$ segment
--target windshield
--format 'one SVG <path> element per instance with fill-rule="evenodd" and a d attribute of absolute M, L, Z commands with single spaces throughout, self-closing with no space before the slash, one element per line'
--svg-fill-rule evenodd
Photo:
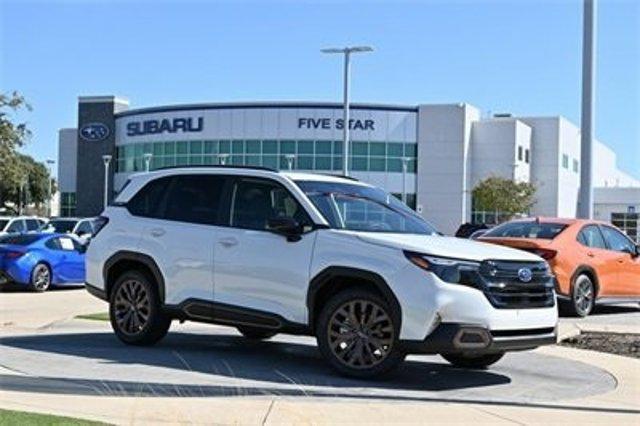
<path fill-rule="evenodd" d="M 74 228 L 78 221 L 70 220 L 52 220 L 42 227 L 47 230 L 50 230 L 57 233 L 68 233 L 72 232 Z"/>
<path fill-rule="evenodd" d="M 539 223 L 535 221 L 517 221 L 515 222 L 508 222 L 495 227 L 484 234 L 481 238 L 488 237 L 492 237 L 503 238 L 507 237 L 518 238 L 545 239 L 553 239 L 565 229 L 567 225 L 560 223 Z"/>
<path fill-rule="evenodd" d="M 0 231 L 3 231 L 9 221 L 2 219 L 4 220 L 0 220 Z"/>
<path fill-rule="evenodd" d="M 352 184 L 329 182 L 307 181 L 296 181 L 297 185 L 301 188 L 322 214 L 332 228 L 372 232 L 406 233 L 436 235 L 436 230 L 402 202 L 393 196 L 378 188 Z"/>

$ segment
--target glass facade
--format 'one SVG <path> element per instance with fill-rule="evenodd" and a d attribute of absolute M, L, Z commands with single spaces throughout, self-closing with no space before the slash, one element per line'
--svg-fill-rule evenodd
<path fill-rule="evenodd" d="M 117 147 L 115 167 L 117 173 L 145 171 L 144 154 L 149 153 L 153 154 L 150 165 L 151 170 L 166 167 L 192 165 L 219 165 L 222 159 L 227 165 L 261 166 L 276 169 L 288 169 L 287 156 L 294 156 L 292 165 L 294 170 L 338 171 L 342 169 L 342 141 L 320 140 L 201 140 L 197 141 L 174 141 L 128 144 Z M 351 164 L 350 169 L 354 171 L 389 172 L 402 172 L 402 157 L 408 157 L 407 172 L 416 173 L 417 143 L 352 141 L 350 158 Z"/>
<path fill-rule="evenodd" d="M 640 213 L 611 213 L 611 223 L 627 234 L 631 239 L 637 243 L 640 243 Z"/>
<path fill-rule="evenodd" d="M 75 216 L 76 212 L 76 192 L 60 192 L 60 216 L 65 217 Z"/>

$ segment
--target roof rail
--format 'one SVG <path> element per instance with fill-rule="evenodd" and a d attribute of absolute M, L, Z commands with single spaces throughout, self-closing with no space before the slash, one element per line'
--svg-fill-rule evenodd
<path fill-rule="evenodd" d="M 207 164 L 197 165 L 192 164 L 188 165 L 174 166 L 169 166 L 157 168 L 151 171 L 166 170 L 189 168 L 210 168 L 233 169 L 242 169 L 257 170 L 274 172 L 278 172 L 278 170 L 272 168 L 259 166 L 233 165 L 215 165 Z"/>

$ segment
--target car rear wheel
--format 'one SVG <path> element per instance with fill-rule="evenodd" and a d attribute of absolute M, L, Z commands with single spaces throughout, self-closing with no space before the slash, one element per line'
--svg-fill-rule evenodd
<path fill-rule="evenodd" d="M 267 329 L 260 328 L 256 327 L 244 326 L 238 326 L 237 328 L 240 333 L 245 337 L 252 340 L 263 340 L 268 339 L 276 335 L 277 332 Z"/>
<path fill-rule="evenodd" d="M 372 378 L 388 372 L 399 364 L 405 356 L 398 346 L 399 321 L 395 320 L 388 303 L 375 293 L 362 289 L 353 288 L 339 293 L 330 299 L 322 309 L 316 325 L 316 335 L 320 351 L 331 366 L 344 375 L 360 378 Z"/>
<path fill-rule="evenodd" d="M 51 283 L 51 270 L 46 264 L 42 263 L 38 263 L 32 271 L 30 281 L 30 285 L 31 289 L 37 292 L 42 292 L 46 291 L 49 287 Z"/>
<path fill-rule="evenodd" d="M 117 280 L 111 292 L 110 299 L 110 321 L 113 329 L 118 338 L 125 343 L 133 345 L 152 345 L 164 337 L 168 332 L 172 319 L 162 312 L 158 295 L 155 284 L 147 275 L 139 271 L 129 271 L 121 275 Z"/>
<path fill-rule="evenodd" d="M 588 316 L 591 312 L 595 303 L 595 287 L 590 278 L 587 275 L 581 274 L 576 277 L 573 287 L 570 308 L 570 313 L 575 316 L 584 317 Z"/>
<path fill-rule="evenodd" d="M 457 367 L 471 369 L 485 369 L 489 366 L 499 361 L 504 356 L 504 352 L 499 353 L 479 355 L 455 354 L 440 354 L 443 358 L 453 365 Z"/>

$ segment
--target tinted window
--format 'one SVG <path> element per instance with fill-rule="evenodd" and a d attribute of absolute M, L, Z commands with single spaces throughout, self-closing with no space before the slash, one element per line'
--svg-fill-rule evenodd
<path fill-rule="evenodd" d="M 579 242 L 584 245 L 589 247 L 602 249 L 606 249 L 606 245 L 603 238 L 602 234 L 597 226 L 593 225 L 586 226 L 579 232 L 578 237 Z"/>
<path fill-rule="evenodd" d="M 66 237 L 54 237 L 45 242 L 45 246 L 51 249 L 56 250 L 71 251 L 80 249 L 80 244 L 72 238 Z"/>
<path fill-rule="evenodd" d="M 3 231 L 8 222 L 8 220 L 0 220 L 0 231 Z"/>
<path fill-rule="evenodd" d="M 58 233 L 67 233 L 72 232 L 74 228 L 78 221 L 74 220 L 54 219 L 47 224 L 46 228 Z"/>
<path fill-rule="evenodd" d="M 28 234 L 24 234 L 20 235 L 7 235 L 0 238 L 0 244 L 15 245 L 25 246 L 29 245 L 42 238 L 42 235 Z"/>
<path fill-rule="evenodd" d="M 260 230 L 267 230 L 267 220 L 282 217 L 289 217 L 294 219 L 303 226 L 308 226 L 312 224 L 305 210 L 286 189 L 277 183 L 264 180 L 247 179 L 237 183 L 234 193 L 231 217 L 231 225 L 240 228 Z"/>
<path fill-rule="evenodd" d="M 172 178 L 170 177 L 165 177 L 147 183 L 127 204 L 127 208 L 132 215 L 156 218 L 160 218 L 164 215 L 160 211 L 163 198 L 169 188 L 169 184 Z"/>
<path fill-rule="evenodd" d="M 512 222 L 508 222 L 497 226 L 484 234 L 483 237 L 487 237 L 510 238 L 508 237 L 519 238 L 546 239 L 553 239 L 566 228 L 566 224 L 556 223 L 539 223 L 535 221 L 516 221 Z"/>
<path fill-rule="evenodd" d="M 82 221 L 78 226 L 77 231 L 76 229 L 76 234 L 81 235 L 92 234 L 93 232 L 92 226 L 90 221 Z"/>
<path fill-rule="evenodd" d="M 623 234 L 619 231 L 611 227 L 607 226 L 602 226 L 601 228 L 608 246 L 611 250 L 630 253 L 634 253 L 635 249 L 634 244 Z"/>
<path fill-rule="evenodd" d="M 30 231 L 35 231 L 39 229 L 40 225 L 38 221 L 34 219 L 27 219 L 26 222 L 27 230 Z"/>
<path fill-rule="evenodd" d="M 165 203 L 166 205 L 164 218 L 169 220 L 212 225 L 221 224 L 220 215 L 220 207 L 227 178 L 223 176 L 209 175 L 186 175 L 173 178 Z"/>
<path fill-rule="evenodd" d="M 23 232 L 27 229 L 25 229 L 24 221 L 22 220 L 15 220 L 9 226 L 8 225 L 7 232 Z"/>

